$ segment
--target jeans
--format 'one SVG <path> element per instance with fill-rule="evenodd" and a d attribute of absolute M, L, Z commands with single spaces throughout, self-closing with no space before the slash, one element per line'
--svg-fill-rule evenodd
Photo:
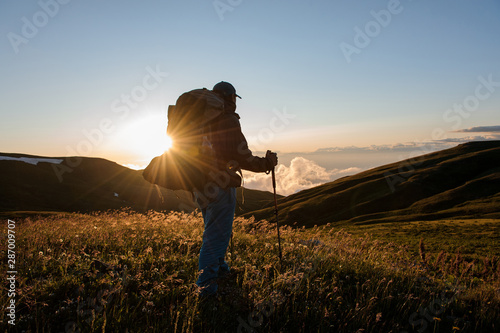
<path fill-rule="evenodd" d="M 202 212 L 204 223 L 203 241 L 199 258 L 199 270 L 201 272 L 196 283 L 201 289 L 200 295 L 208 295 L 215 294 L 218 287 L 216 281 L 220 271 L 229 272 L 229 267 L 224 259 L 229 243 L 231 236 L 236 203 L 236 190 L 233 186 L 226 189 L 218 188 L 216 197 L 204 208 L 202 208 Z"/>

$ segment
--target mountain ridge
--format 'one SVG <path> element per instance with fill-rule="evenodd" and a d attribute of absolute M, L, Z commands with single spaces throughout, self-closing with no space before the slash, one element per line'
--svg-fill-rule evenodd
<path fill-rule="evenodd" d="M 0 153 L 0 212 L 29 211 L 84 212 L 114 209 L 120 209 L 128 207 L 138 211 L 157 210 L 177 210 L 192 211 L 197 208 L 190 193 L 185 191 L 171 191 L 148 183 L 142 176 L 142 170 L 133 170 L 117 163 L 103 158 L 89 157 L 51 157 L 14 153 Z M 245 202 L 241 199 L 242 195 L 240 188 L 237 192 L 238 203 L 237 208 L 237 214 L 257 209 L 262 207 L 273 199 L 273 193 L 262 191 L 245 189 Z"/>
<path fill-rule="evenodd" d="M 462 144 L 455 147 L 380 166 L 284 197 L 278 196 L 279 219 L 282 224 L 308 226 L 330 223 L 364 223 L 472 217 L 500 218 L 500 141 L 482 141 Z M 81 157 L 50 157 L 13 153 L 0 153 L 0 211 L 77 211 L 84 212 L 129 207 L 137 211 L 156 210 L 196 210 L 190 193 L 183 191 L 172 191 L 152 185 L 143 179 L 141 170 L 133 170 L 103 158 Z M 244 188 L 244 204 L 240 187 L 238 191 L 237 215 L 272 220 L 274 216 L 273 193 Z M 24 159 L 20 160 L 1 160 L 2 156 Z M 40 159 L 39 163 L 31 164 L 25 159 Z M 43 159 L 53 159 L 50 163 Z M 58 174 L 57 169 L 63 170 Z"/>
<path fill-rule="evenodd" d="M 480 216 L 500 218 L 500 141 L 482 141 L 462 144 L 452 148 L 388 164 L 292 194 L 278 201 L 280 222 L 291 225 L 308 226 L 344 222 L 359 223 L 456 217 L 469 217 Z M 270 206 L 243 215 L 247 217 L 252 215 L 259 219 L 273 219 L 274 207 Z"/>

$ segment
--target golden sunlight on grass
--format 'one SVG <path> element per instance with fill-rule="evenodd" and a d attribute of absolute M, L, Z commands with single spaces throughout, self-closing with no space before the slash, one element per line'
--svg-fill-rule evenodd
<path fill-rule="evenodd" d="M 283 267 L 278 266 L 275 224 L 241 218 L 235 219 L 232 251 L 226 256 L 234 273 L 220 281 L 219 299 L 200 301 L 196 294 L 197 261 L 203 235 L 203 222 L 200 214 L 150 212 L 143 214 L 123 210 L 88 214 L 66 214 L 20 219 L 16 223 L 16 245 L 20 248 L 17 260 L 23 267 L 18 281 L 16 303 L 16 328 L 27 332 L 44 331 L 101 332 L 105 331 L 196 332 L 250 331 L 248 327 L 263 332 L 375 332 L 431 330 L 435 332 L 467 331 L 494 332 L 500 315 L 499 287 L 500 263 L 495 256 L 468 261 L 459 253 L 415 253 L 406 245 L 378 240 L 369 234 L 355 235 L 330 225 L 308 229 L 282 227 Z M 0 296 L 0 303 L 5 309 L 8 299 L 4 291 Z M 423 238 L 420 251 L 425 249 Z"/>

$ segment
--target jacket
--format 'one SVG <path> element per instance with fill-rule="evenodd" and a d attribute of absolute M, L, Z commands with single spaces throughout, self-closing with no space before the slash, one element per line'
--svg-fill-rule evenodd
<path fill-rule="evenodd" d="M 212 127 L 212 137 L 211 142 L 215 152 L 216 168 L 218 172 L 216 181 L 223 187 L 237 187 L 241 186 L 241 169 L 257 172 L 266 172 L 272 170 L 271 162 L 266 158 L 254 156 L 248 146 L 247 141 L 241 130 L 240 119 L 239 115 L 234 112 L 227 112 L 218 117 Z"/>

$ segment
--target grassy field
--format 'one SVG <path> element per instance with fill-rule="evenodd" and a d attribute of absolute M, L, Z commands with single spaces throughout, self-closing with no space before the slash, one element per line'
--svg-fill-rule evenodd
<path fill-rule="evenodd" d="M 418 253 L 421 238 L 428 253 L 436 254 L 442 251 L 455 254 L 460 253 L 466 260 L 481 260 L 485 258 L 491 258 L 495 257 L 500 258 L 500 221 L 492 219 L 477 219 L 459 220 L 421 221 L 389 223 L 360 224 L 356 225 L 350 224 L 342 225 L 343 229 L 355 235 L 363 235 L 367 233 L 376 238 L 401 244 L 408 244 L 413 251 Z"/>
<path fill-rule="evenodd" d="M 150 212 L 144 215 L 125 210 L 90 214 L 62 214 L 17 218 L 15 227 L 17 276 L 15 326 L 9 325 L 5 310 L 0 319 L 1 331 L 36 332 L 252 332 L 430 332 L 494 332 L 500 330 L 500 299 L 499 222 L 494 220 L 444 221 L 334 227 L 330 225 L 308 229 L 282 228 L 283 266 L 278 262 L 275 224 L 240 218 L 235 220 L 233 252 L 227 255 L 234 272 L 220 282 L 219 298 L 201 301 L 196 294 L 197 262 L 203 228 L 201 216 L 194 214 Z M 5 309 L 9 303 L 8 291 L 5 283 L 0 296 L 0 305 Z M 7 258 L 6 246 L 2 246 L 2 257 Z M 6 237 L 2 237 L 2 244 L 7 244 Z M 2 228 L 7 236 L 6 222 Z"/>

